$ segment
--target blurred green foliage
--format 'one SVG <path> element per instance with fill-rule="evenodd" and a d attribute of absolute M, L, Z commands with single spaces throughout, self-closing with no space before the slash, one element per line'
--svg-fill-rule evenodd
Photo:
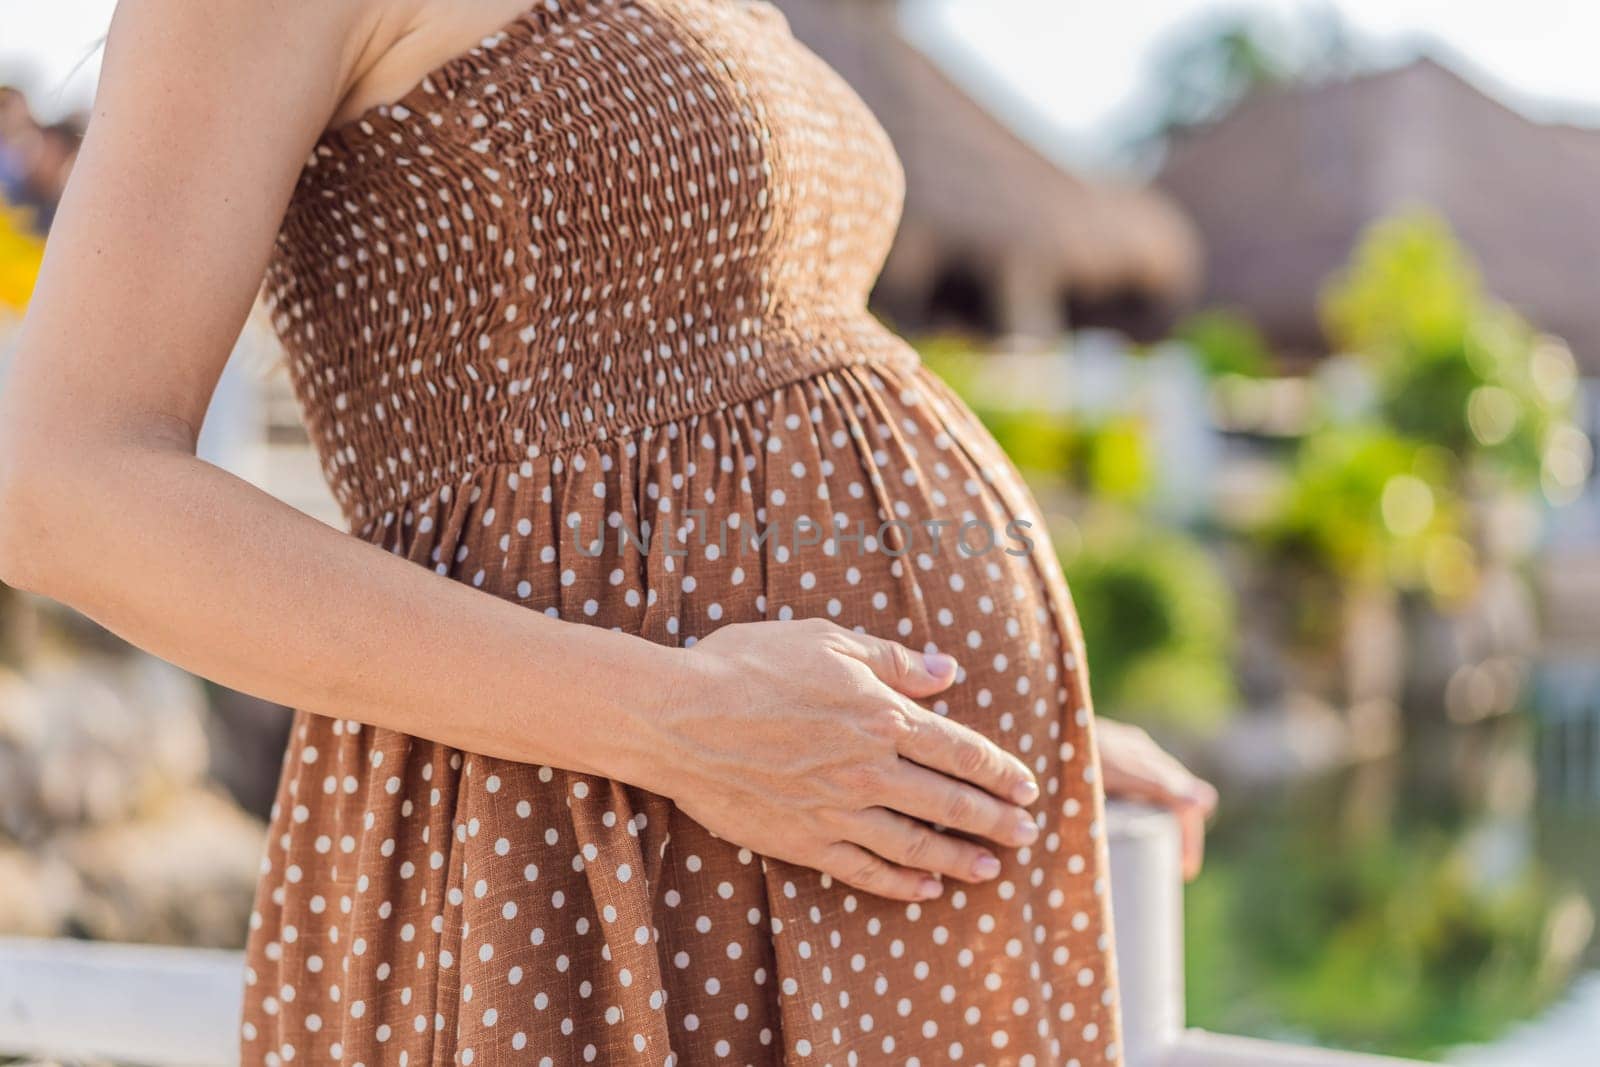
<path fill-rule="evenodd" d="M 1032 482 L 1040 478 L 1063 484 L 1071 480 L 1074 433 L 1071 420 L 1059 414 L 1031 409 L 1007 409 L 974 404 L 976 413 L 1007 456 Z"/>
<path fill-rule="evenodd" d="M 983 369 L 985 357 L 968 338 L 950 334 L 938 334 L 917 339 L 916 349 L 923 365 L 952 389 L 971 403 L 974 399 L 974 391 Z"/>
<path fill-rule="evenodd" d="M 1485 871 L 1474 843 L 1486 827 L 1460 811 L 1424 810 L 1415 793 L 1401 793 L 1405 809 L 1352 818 L 1371 797 L 1353 773 L 1236 800 L 1213 834 L 1206 876 L 1191 888 L 1187 897 L 1189 1011 L 1194 1025 L 1231 1032 L 1304 1039 L 1336 1047 L 1430 1058 L 1455 1045 L 1492 1040 L 1512 1023 L 1542 1011 L 1568 981 L 1593 919 L 1581 897 L 1554 883 L 1537 862 L 1502 871 Z"/>
<path fill-rule="evenodd" d="M 1313 561 L 1346 582 L 1387 583 L 1403 588 L 1426 587 L 1443 596 L 1465 595 L 1476 573 L 1472 548 L 1462 536 L 1463 512 L 1453 482 L 1454 463 L 1447 452 L 1379 426 L 1327 427 L 1309 436 L 1297 450 L 1275 510 L 1256 532 L 1266 549 L 1297 559 Z"/>
<path fill-rule="evenodd" d="M 1577 371 L 1570 353 L 1485 292 L 1475 265 L 1443 220 L 1428 212 L 1413 212 L 1379 222 L 1362 238 L 1349 263 L 1324 290 L 1321 311 L 1331 345 L 1354 354 L 1371 371 L 1376 389 L 1376 409 L 1353 424 L 1325 418 L 1300 439 L 1272 513 L 1252 531 L 1266 550 L 1325 569 L 1346 583 L 1381 582 L 1426 593 L 1440 605 L 1464 601 L 1476 589 L 1480 535 L 1473 503 L 1498 494 L 1539 491 L 1556 501 L 1578 491 L 1590 470 L 1589 440 L 1575 425 Z"/>
<path fill-rule="evenodd" d="M 983 408 L 977 413 L 1008 456 L 1026 474 L 1060 483 L 1095 501 L 1134 506 L 1147 499 L 1154 483 L 1154 463 L 1147 429 L 1137 416 L 1117 415 L 1093 418 L 1074 418 L 1042 411 Z"/>
<path fill-rule="evenodd" d="M 1237 705 L 1231 658 L 1235 611 L 1232 593 L 1211 556 L 1191 537 L 1145 523 L 1102 521 L 1087 532 L 1080 550 L 1063 564 L 1083 632 L 1097 703 L 1110 712 L 1148 725 L 1201 733 L 1220 725 Z"/>
<path fill-rule="evenodd" d="M 1591 461 L 1587 440 L 1574 424 L 1578 376 L 1575 361 L 1561 341 L 1542 335 L 1516 312 L 1485 293 L 1476 266 L 1441 217 L 1421 210 L 1379 222 L 1364 236 L 1345 271 L 1330 282 L 1322 297 L 1322 316 L 1331 343 L 1365 358 L 1377 377 L 1381 421 L 1397 433 L 1446 450 L 1463 466 L 1458 477 L 1489 478 L 1515 490 L 1541 488 L 1551 499 L 1565 500 L 1582 485 Z"/>
<path fill-rule="evenodd" d="M 1272 372 L 1274 360 L 1268 343 L 1254 323 L 1243 314 L 1225 309 L 1209 309 L 1192 314 L 1179 323 L 1173 333 L 1173 338 L 1185 343 L 1203 372 L 1212 379 L 1230 375 L 1253 378 L 1265 377 Z"/>

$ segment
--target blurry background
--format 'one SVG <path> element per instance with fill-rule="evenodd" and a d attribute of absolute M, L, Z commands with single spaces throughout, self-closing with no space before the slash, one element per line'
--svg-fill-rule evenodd
<path fill-rule="evenodd" d="M 1225 798 L 1204 877 L 1188 893 L 1189 1018 L 1211 1029 L 1478 1064 L 1590 1064 L 1600 1036 L 1600 628 L 1600 495 L 1591 476 L 1600 358 L 1600 72 L 1600 9 L 1560 2 L 1209 3 L 1204 0 L 779 0 L 797 33 L 852 81 L 894 138 L 908 169 L 907 216 L 874 304 L 971 403 L 1029 477 L 1049 517 L 1081 613 L 1101 712 L 1142 723 L 1220 784 Z M 241 942 L 286 715 L 142 657 L 79 618 L 0 588 L 0 932 L 228 945 Z M 0 1 L 0 236 L 0 363 L 81 133 L 111 0 Z M 247 328 L 206 428 L 205 453 L 311 513 L 334 518 L 267 337 Z"/>

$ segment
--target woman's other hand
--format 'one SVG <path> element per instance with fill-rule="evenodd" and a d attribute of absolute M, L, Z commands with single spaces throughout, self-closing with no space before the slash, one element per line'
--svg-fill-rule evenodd
<path fill-rule="evenodd" d="M 1181 830 L 1183 867 L 1186 879 L 1192 880 L 1199 874 L 1203 862 L 1206 824 L 1218 803 L 1218 792 L 1212 785 L 1196 776 L 1174 757 L 1159 746 L 1143 728 L 1102 718 L 1095 723 L 1105 791 L 1108 797 L 1129 799 L 1169 810 L 1177 817 Z"/>

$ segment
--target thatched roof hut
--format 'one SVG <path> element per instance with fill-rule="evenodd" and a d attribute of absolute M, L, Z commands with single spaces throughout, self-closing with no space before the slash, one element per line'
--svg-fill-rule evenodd
<path fill-rule="evenodd" d="M 1259 94 L 1222 119 L 1176 138 L 1158 181 L 1195 219 L 1205 246 L 1205 300 L 1238 307 L 1253 316 L 1282 349 L 1314 356 L 1324 349 L 1316 309 L 1319 289 L 1346 259 L 1364 227 L 1388 214 L 1423 205 L 1445 216 L 1480 262 L 1488 289 L 1519 307 L 1538 327 L 1565 337 L 1590 374 L 1600 373 L 1600 304 L 1592 293 L 1600 264 L 1600 132 L 1536 122 L 1499 102 L 1464 77 L 1432 60 L 1422 59 L 1404 67 L 1347 80 Z"/>
<path fill-rule="evenodd" d="M 980 103 L 937 62 L 903 35 L 893 0 L 777 0 L 797 36 L 841 72 L 877 115 L 899 151 L 907 173 L 907 202 L 901 233 L 875 295 L 879 306 L 905 328 L 935 327 L 948 317 L 991 332 L 1053 336 L 1068 323 L 1113 325 L 1139 333 L 1155 333 L 1188 301 L 1197 286 L 1199 252 L 1193 232 L 1180 211 L 1163 195 L 1129 184 L 1087 178 L 1062 168 Z"/>

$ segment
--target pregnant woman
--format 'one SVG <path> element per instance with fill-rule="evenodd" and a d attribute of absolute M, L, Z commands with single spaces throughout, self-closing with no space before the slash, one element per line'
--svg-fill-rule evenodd
<path fill-rule="evenodd" d="M 250 929 L 241 1052 L 245 1064 L 1105 1064 L 1120 1060 L 1099 769 L 1080 636 L 1059 571 L 1019 478 L 971 415 L 864 306 L 896 226 L 903 176 L 884 134 L 851 90 L 793 38 L 776 7 L 742 0 L 539 0 L 124 0 L 113 27 L 91 130 L 51 242 L 0 420 L 0 560 L 6 580 L 62 599 L 191 670 L 297 708 Z M 269 307 L 328 479 L 355 536 L 328 529 L 194 458 L 193 443 L 215 379 L 264 278 Z M 1104 747 L 1109 784 L 1202 817 L 1212 796 L 1140 735 L 1119 731 Z"/>

